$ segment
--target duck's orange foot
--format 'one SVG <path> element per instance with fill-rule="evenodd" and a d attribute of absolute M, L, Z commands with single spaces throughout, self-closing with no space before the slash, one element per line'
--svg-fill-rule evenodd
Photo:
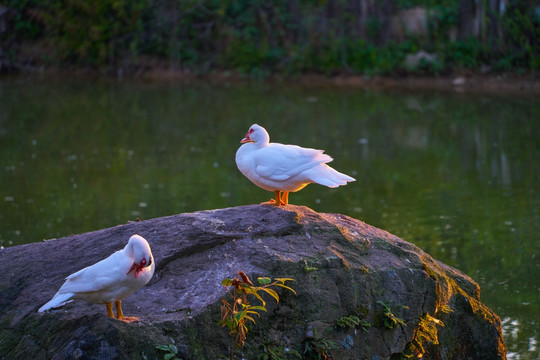
<path fill-rule="evenodd" d="M 282 199 L 281 192 L 282 191 L 276 190 L 275 193 L 275 199 L 272 199 L 266 202 L 260 203 L 262 205 L 272 205 L 276 206 L 287 205 L 288 196 L 288 192 L 285 192 L 283 197 Z"/>
<path fill-rule="evenodd" d="M 284 205 L 284 204 L 280 202 L 281 203 L 278 203 L 274 200 L 276 199 L 273 199 L 269 200 L 270 201 L 259 203 L 262 205 L 272 205 L 277 206 Z"/>
<path fill-rule="evenodd" d="M 115 318 L 118 320 L 128 323 L 138 322 L 141 320 L 137 317 L 123 317 L 121 318 Z"/>

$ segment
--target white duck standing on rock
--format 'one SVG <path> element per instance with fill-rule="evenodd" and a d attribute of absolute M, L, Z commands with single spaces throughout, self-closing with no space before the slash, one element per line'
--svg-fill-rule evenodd
<path fill-rule="evenodd" d="M 59 307 L 75 299 L 81 299 L 91 303 L 106 305 L 108 316 L 126 322 L 135 322 L 140 320 L 136 317 L 127 317 L 122 314 L 121 301 L 149 282 L 155 272 L 155 262 L 148 242 L 142 237 L 138 235 L 132 235 L 124 249 L 117 251 L 108 257 L 67 277 L 65 282 L 59 290 L 50 301 L 41 307 L 38 311 L 42 312 L 52 308 Z M 114 301 L 116 309 L 116 318 L 114 315 L 112 307 Z"/>
<path fill-rule="evenodd" d="M 339 172 L 325 164 L 334 160 L 329 155 L 323 154 L 324 150 L 320 150 L 278 143 L 270 143 L 269 133 L 261 125 L 253 124 L 241 141 L 241 145 L 236 154 L 236 163 L 239 170 L 254 184 L 264 189 L 275 193 L 275 199 L 261 204 L 287 205 L 289 192 L 295 192 L 300 190 L 311 183 L 317 183 L 332 188 L 344 185 L 356 179 Z"/>

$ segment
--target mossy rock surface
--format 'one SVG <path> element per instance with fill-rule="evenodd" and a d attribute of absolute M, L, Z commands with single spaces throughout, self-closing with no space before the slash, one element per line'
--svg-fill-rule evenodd
<path fill-rule="evenodd" d="M 219 326 L 221 299 L 227 295 L 221 281 L 243 271 L 253 279 L 259 276 L 295 278 L 292 286 L 297 292 L 280 291 L 280 304 L 266 298 L 268 310 L 250 327 L 245 347 L 232 352 L 234 358 L 256 359 L 270 349 L 292 359 L 294 351 L 306 359 L 330 356 L 335 359 L 399 359 L 422 351 L 428 359 L 506 359 L 506 353 L 499 317 L 481 303 L 479 286 L 468 276 L 434 259 L 418 247 L 384 231 L 344 215 L 318 213 L 305 207 L 288 205 L 283 207 L 253 205 L 168 216 L 38 243 L 0 249 L 0 352 L 0 359 L 163 359 L 164 352 L 155 348 L 159 345 L 175 344 L 181 359 L 215 359 L 231 357 L 231 338 L 225 328 Z M 149 240 L 157 265 L 154 277 L 149 284 L 123 301 L 124 314 L 142 318 L 140 323 L 127 324 L 107 318 L 104 306 L 77 301 L 42 315 L 36 310 L 52 297 L 68 275 L 121 249 L 132 234 L 138 234 Z M 426 314 L 438 320 L 435 335 L 438 341 L 422 342 L 420 323 Z M 343 317 L 358 318 L 362 323 L 355 327 L 338 326 L 336 322 Z M 389 316 L 384 304 L 392 310 Z"/>

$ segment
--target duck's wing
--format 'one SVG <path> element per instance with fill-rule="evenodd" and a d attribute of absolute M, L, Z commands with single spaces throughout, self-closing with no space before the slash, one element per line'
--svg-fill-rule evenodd
<path fill-rule="evenodd" d="M 102 260 L 95 264 L 80 270 L 67 277 L 66 281 L 59 291 L 59 293 L 68 293 L 91 292 L 98 291 L 110 287 L 126 278 L 126 275 L 131 265 L 132 261 L 127 257 L 123 251 L 117 251 L 106 259 Z"/>
<path fill-rule="evenodd" d="M 305 148 L 294 145 L 287 145 L 276 143 L 272 143 L 267 146 L 258 150 L 256 156 L 254 157 L 256 174 L 264 179 L 276 181 L 285 181 L 305 171 L 321 164 L 330 162 L 333 160 L 329 155 L 323 154 L 324 150 Z"/>

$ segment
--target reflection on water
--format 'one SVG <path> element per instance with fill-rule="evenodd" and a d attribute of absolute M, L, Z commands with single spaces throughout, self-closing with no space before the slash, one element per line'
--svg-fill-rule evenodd
<path fill-rule="evenodd" d="M 482 300 L 501 316 L 511 359 L 540 359 L 538 346 L 540 274 L 540 194 L 539 100 L 534 99 L 443 93 L 380 92 L 330 88 L 306 88 L 288 85 L 213 85 L 196 83 L 185 85 L 132 82 L 37 82 L 21 79 L 0 82 L 0 245 L 9 246 L 98 229 L 130 221 L 192 211 L 250 204 L 267 200 L 273 195 L 254 186 L 237 171 L 233 157 L 248 127 L 256 122 L 266 127 L 274 141 L 324 149 L 335 159 L 332 166 L 358 180 L 335 190 L 312 184 L 289 198 L 292 204 L 303 204 L 320 212 L 341 212 L 387 230 L 418 245 L 437 258 L 469 274 L 482 286 Z"/>
<path fill-rule="evenodd" d="M 525 338 L 528 336 L 521 336 L 520 332 L 521 332 L 519 321 L 507 317 L 502 319 L 503 336 L 508 344 L 513 344 L 521 342 L 519 338 L 524 338 L 523 350 L 520 352 L 516 351 L 516 347 L 509 347 L 507 355 L 508 360 L 516 360 L 521 359 L 534 360 L 539 358 L 540 352 L 538 348 L 538 339 L 534 337 Z"/>

